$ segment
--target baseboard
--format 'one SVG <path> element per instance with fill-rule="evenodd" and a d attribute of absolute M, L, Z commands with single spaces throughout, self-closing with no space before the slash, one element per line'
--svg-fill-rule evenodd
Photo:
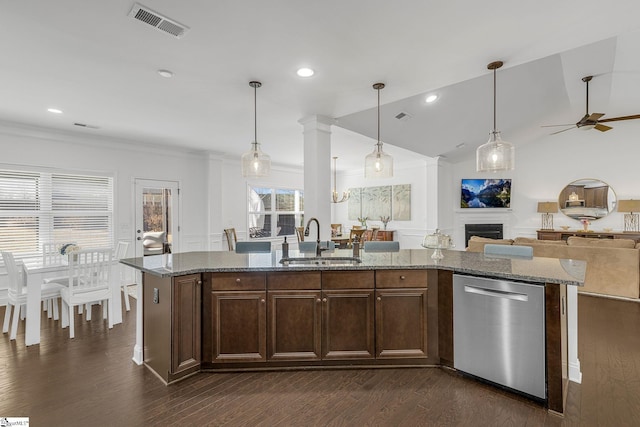
<path fill-rule="evenodd" d="M 570 382 L 571 381 L 580 384 L 582 379 L 582 375 L 580 367 L 580 362 L 578 358 L 576 363 L 569 363 L 569 369 L 568 373 Z"/>

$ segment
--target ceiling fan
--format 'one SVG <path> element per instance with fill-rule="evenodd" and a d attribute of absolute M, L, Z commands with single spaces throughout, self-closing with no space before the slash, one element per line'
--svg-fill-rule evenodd
<path fill-rule="evenodd" d="M 592 80 L 593 76 L 587 76 L 582 78 L 582 81 L 586 83 L 586 113 L 577 123 L 573 124 L 550 125 L 542 126 L 543 127 L 570 126 L 569 128 L 558 131 L 550 134 L 553 135 L 576 128 L 585 130 L 589 130 L 594 128 L 602 132 L 612 129 L 612 127 L 603 124 L 601 123 L 635 119 L 640 119 L 640 115 L 634 115 L 617 117 L 600 120 L 599 119 L 606 114 L 602 113 L 589 113 L 589 82 Z"/>

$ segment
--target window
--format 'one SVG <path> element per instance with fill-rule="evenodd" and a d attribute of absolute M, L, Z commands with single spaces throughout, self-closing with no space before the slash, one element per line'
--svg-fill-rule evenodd
<path fill-rule="evenodd" d="M 295 235 L 295 227 L 302 225 L 304 218 L 303 190 L 257 187 L 249 186 L 248 209 L 249 238 L 269 238 L 277 236 L 288 236 Z"/>
<path fill-rule="evenodd" d="M 13 252 L 17 259 L 25 259 L 31 265 L 38 264 L 42 258 L 42 248 L 44 243 L 75 243 L 81 247 L 111 247 L 113 242 L 113 178 L 105 176 L 91 176 L 60 172 L 47 172 L 0 169 L 0 250 Z"/>

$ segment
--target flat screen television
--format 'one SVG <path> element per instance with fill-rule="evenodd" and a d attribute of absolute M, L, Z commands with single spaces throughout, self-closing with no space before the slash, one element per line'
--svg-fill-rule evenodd
<path fill-rule="evenodd" d="M 462 179 L 461 184 L 461 208 L 510 208 L 511 188 L 511 179 Z"/>

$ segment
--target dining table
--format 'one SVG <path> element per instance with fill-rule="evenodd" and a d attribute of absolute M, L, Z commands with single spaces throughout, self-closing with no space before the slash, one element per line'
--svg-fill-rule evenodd
<path fill-rule="evenodd" d="M 68 277 L 69 273 L 67 264 L 60 263 L 51 265 L 30 267 L 24 266 L 28 273 L 27 286 L 27 298 L 25 340 L 25 346 L 40 344 L 40 331 L 42 307 L 41 306 L 41 284 L 47 279 L 62 277 Z M 122 323 L 122 304 L 120 284 L 120 270 L 121 266 L 117 260 L 113 260 L 111 267 L 110 282 L 112 292 L 113 310 L 113 325 Z"/>

